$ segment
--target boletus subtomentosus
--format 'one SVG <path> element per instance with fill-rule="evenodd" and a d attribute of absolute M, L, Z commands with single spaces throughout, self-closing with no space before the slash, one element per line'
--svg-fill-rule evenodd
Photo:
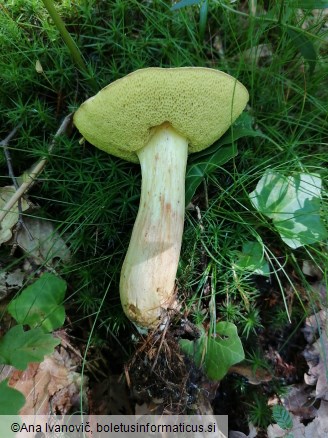
<path fill-rule="evenodd" d="M 141 164 L 142 180 L 140 205 L 126 256 L 122 268 L 120 282 L 120 296 L 125 315 L 140 326 L 151 328 L 159 323 L 175 299 L 174 289 L 183 232 L 185 208 L 185 178 L 187 155 L 205 149 L 219 139 L 242 112 L 248 102 L 248 92 L 242 84 L 227 74 L 213 69 L 197 67 L 177 68 L 149 68 L 138 70 L 112 83 L 82 104 L 73 117 L 75 125 L 87 141 L 110 154 Z"/>

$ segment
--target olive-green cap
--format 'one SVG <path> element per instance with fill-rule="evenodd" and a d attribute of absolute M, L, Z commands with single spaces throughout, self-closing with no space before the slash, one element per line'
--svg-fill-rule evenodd
<path fill-rule="evenodd" d="M 249 97 L 247 89 L 237 80 L 228 74 L 214 69 L 198 67 L 182 67 L 180 68 L 147 68 L 138 70 L 110 84 L 83 103 L 74 115 L 74 123 L 85 139 L 95 146 L 111 154 L 133 162 L 139 162 L 136 151 L 146 145 L 150 139 L 154 128 L 168 122 L 177 132 L 188 140 L 190 154 L 206 148 L 219 139 L 241 113 L 245 107 Z"/>

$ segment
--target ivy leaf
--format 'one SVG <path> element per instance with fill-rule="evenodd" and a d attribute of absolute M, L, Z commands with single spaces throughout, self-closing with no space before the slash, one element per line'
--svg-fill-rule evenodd
<path fill-rule="evenodd" d="M 201 324 L 197 326 L 200 332 L 200 337 L 193 341 L 185 339 L 180 339 L 179 344 L 181 348 L 184 353 L 192 358 L 197 367 L 203 366 L 204 360 L 206 354 L 207 344 L 207 336 L 204 328 Z"/>
<path fill-rule="evenodd" d="M 205 364 L 205 371 L 209 378 L 213 380 L 221 380 L 226 374 L 231 366 L 242 361 L 245 357 L 241 341 L 238 335 L 236 326 L 229 322 L 222 322 L 222 321 L 216 324 L 216 332 L 211 334 L 209 338 L 208 337 L 207 350 Z"/>
<path fill-rule="evenodd" d="M 15 320 L 19 323 L 28 325 L 32 328 L 40 325 L 45 332 L 50 332 L 62 326 L 65 319 L 65 310 L 62 304 L 64 299 L 67 285 L 64 280 L 50 273 L 45 273 L 39 279 L 22 291 L 22 293 L 9 304 L 8 311 Z"/>
<path fill-rule="evenodd" d="M 288 28 L 287 33 L 290 38 L 292 43 L 295 47 L 298 50 L 309 65 L 309 73 L 312 74 L 315 68 L 317 60 L 317 54 L 315 48 L 310 40 L 302 31 L 298 31 Z"/>
<path fill-rule="evenodd" d="M 240 252 L 238 258 L 234 264 L 236 268 L 242 271 L 250 271 L 256 274 L 265 276 L 269 274 L 269 266 L 264 257 L 263 246 L 260 242 L 256 241 L 248 241 L 243 243 L 242 252 Z"/>
<path fill-rule="evenodd" d="M 20 370 L 25 370 L 30 362 L 41 362 L 45 355 L 51 354 L 56 346 L 60 343 L 60 339 L 55 339 L 51 334 L 45 334 L 41 328 L 32 329 L 28 331 L 24 331 L 22 325 L 17 325 L 10 329 L 0 340 L 0 363 L 8 365 L 11 365 Z"/>
<path fill-rule="evenodd" d="M 322 240 L 327 237 L 327 232 L 323 223 L 320 217 L 320 203 L 322 180 L 317 174 L 304 174 L 302 173 L 287 177 L 271 170 L 267 170 L 258 183 L 255 190 L 249 194 L 250 199 L 254 207 L 261 213 L 272 219 L 273 224 L 279 233 L 283 241 L 289 246 L 294 249 L 307 244 L 311 244 Z"/>
<path fill-rule="evenodd" d="M 191 356 L 198 367 L 203 366 L 206 374 L 211 380 L 221 380 L 226 374 L 231 366 L 243 360 L 245 356 L 241 342 L 237 332 L 237 327 L 233 324 L 229 322 L 221 322 L 216 323 L 215 332 L 207 334 L 202 326 L 200 326 L 201 334 L 200 338 L 195 341 L 191 341 L 183 339 L 180 340 L 180 345 L 182 349 L 187 355 Z"/>
<path fill-rule="evenodd" d="M 23 394 L 15 389 L 8 386 L 8 379 L 4 379 L 0 384 L 0 417 L 4 415 L 6 416 L 19 414 L 20 409 L 25 405 L 25 398 Z M 1 426 L 1 430 L 5 430 L 2 428 Z M 12 423 L 12 418 L 11 421 Z"/>

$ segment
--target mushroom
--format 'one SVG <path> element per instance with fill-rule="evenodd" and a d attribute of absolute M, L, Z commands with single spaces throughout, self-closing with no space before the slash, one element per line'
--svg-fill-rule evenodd
<path fill-rule="evenodd" d="M 221 137 L 244 109 L 248 100 L 248 92 L 242 84 L 228 74 L 210 68 L 192 67 L 176 68 L 148 68 L 138 70 L 112 83 L 82 104 L 73 117 L 75 125 L 87 141 L 110 154 L 141 164 L 142 178 L 140 204 L 126 256 L 122 267 L 120 281 L 120 298 L 125 313 L 130 320 L 143 327 L 152 328 L 160 323 L 167 311 L 175 302 L 175 281 L 182 241 L 185 207 L 185 178 L 187 155 L 205 149 Z"/>

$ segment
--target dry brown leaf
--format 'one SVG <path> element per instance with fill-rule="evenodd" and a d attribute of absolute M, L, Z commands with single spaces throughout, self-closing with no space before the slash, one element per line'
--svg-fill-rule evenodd
<path fill-rule="evenodd" d="M 221 57 L 224 57 L 224 49 L 223 42 L 220 36 L 218 35 L 216 36 L 215 37 L 213 43 L 213 47 L 218 53 Z"/>
<path fill-rule="evenodd" d="M 327 284 L 325 280 L 320 280 L 322 281 L 318 281 L 312 284 L 312 288 L 315 293 L 316 293 L 318 297 L 318 301 L 320 308 L 325 309 L 327 309 L 328 306 L 326 305 L 328 304 L 327 299 Z"/>
<path fill-rule="evenodd" d="M 316 385 L 316 398 L 328 401 L 328 389 L 327 370 L 328 344 L 327 327 L 328 329 L 327 318 L 327 310 L 322 310 L 307 318 L 306 321 L 304 333 L 306 333 L 306 338 L 310 343 L 304 351 L 303 354 L 308 364 L 309 368 L 308 372 L 304 375 L 305 382 L 309 385 Z M 318 335 L 318 339 L 314 340 Z"/>
<path fill-rule="evenodd" d="M 254 385 L 258 385 L 267 382 L 271 381 L 273 377 L 271 373 L 267 370 L 263 368 L 257 368 L 255 371 L 252 366 L 245 363 L 241 363 L 231 367 L 229 370 L 229 373 L 236 373 L 246 378 L 250 384 Z"/>
<path fill-rule="evenodd" d="M 229 438 L 247 438 L 250 436 L 248 436 L 242 432 L 238 431 L 230 431 L 229 434 Z"/>
<path fill-rule="evenodd" d="M 31 363 L 26 371 L 13 370 L 10 375 L 9 385 L 23 393 L 26 399 L 26 402 L 19 415 L 30 415 L 34 414 L 47 415 L 55 413 L 66 414 L 74 407 L 79 407 L 80 397 L 86 398 L 84 394 L 80 395 L 81 386 L 85 387 L 87 382 L 85 378 L 83 380 L 81 374 L 75 371 L 81 362 L 81 357 L 75 353 L 70 349 L 66 349 L 61 345 L 54 353 L 48 356 L 40 363 Z"/>
<path fill-rule="evenodd" d="M 252 63 L 256 62 L 254 64 L 259 65 L 262 60 L 265 60 L 271 62 L 273 53 L 271 44 L 259 44 L 259 45 L 251 47 L 250 49 L 244 51 L 242 55 L 244 60 L 247 62 Z"/>
<path fill-rule="evenodd" d="M 245 433 L 238 431 L 229 431 L 229 438 L 256 438 L 258 434 L 258 432 L 254 425 L 253 424 L 249 424 L 249 433 L 247 436 Z"/>
<path fill-rule="evenodd" d="M 25 279 L 25 273 L 20 269 L 18 268 L 10 272 L 6 272 L 4 271 L 0 273 L 0 301 L 8 296 L 9 294 L 22 287 Z"/>
<path fill-rule="evenodd" d="M 19 218 L 18 203 L 17 201 L 1 222 L 0 235 L 0 245 L 8 241 L 12 238 L 12 229 L 17 223 Z M 7 186 L 3 187 L 0 187 L 0 212 L 4 208 L 8 200 L 12 197 L 16 190 L 14 186 Z M 29 205 L 25 199 L 21 197 L 21 207 L 22 211 L 28 210 Z"/>
<path fill-rule="evenodd" d="M 327 315 L 327 310 L 322 310 L 307 318 L 303 332 L 308 344 L 303 353 L 309 367 L 308 371 L 304 376 L 305 384 L 292 387 L 287 396 L 282 399 L 283 404 L 289 412 L 293 422 L 293 428 L 287 431 L 282 429 L 276 424 L 268 426 L 267 432 L 268 438 L 285 437 L 290 434 L 295 438 L 308 438 L 328 436 L 328 388 L 327 371 L 328 341 L 327 330 L 328 326 Z M 320 400 L 320 406 L 317 410 L 310 401 Z"/>
<path fill-rule="evenodd" d="M 309 400 L 314 399 L 314 391 L 305 384 L 301 384 L 299 385 L 295 385 L 290 387 L 287 395 L 281 399 L 284 406 L 289 412 L 295 416 L 299 417 L 303 420 L 309 420 L 314 418 L 317 411 L 312 404 L 309 404 Z"/>
<path fill-rule="evenodd" d="M 22 227 L 17 234 L 17 243 L 23 251 L 27 253 L 29 257 L 33 259 L 34 263 L 41 265 L 45 264 L 53 266 L 57 258 L 64 262 L 70 259 L 70 252 L 65 242 L 56 231 L 52 222 L 44 219 L 32 218 L 24 218 L 24 223 L 28 231 Z"/>
<path fill-rule="evenodd" d="M 304 260 L 302 264 L 302 272 L 306 275 L 312 277 L 314 277 L 320 280 L 323 277 L 322 270 L 319 266 L 314 264 L 311 260 Z"/>

